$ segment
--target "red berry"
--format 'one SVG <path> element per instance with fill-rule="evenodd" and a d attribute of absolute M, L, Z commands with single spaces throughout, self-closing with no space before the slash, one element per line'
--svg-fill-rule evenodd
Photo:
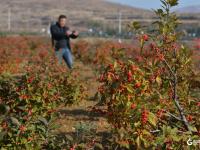
<path fill-rule="evenodd" d="M 48 89 L 51 89 L 52 88 L 52 84 L 50 83 L 48 83 Z"/>
<path fill-rule="evenodd" d="M 29 109 L 28 111 L 28 115 L 31 116 L 32 114 L 32 109 Z"/>
<path fill-rule="evenodd" d="M 143 60 L 144 59 L 140 56 L 137 56 L 135 59 L 137 60 L 135 61 L 142 62 Z"/>
<path fill-rule="evenodd" d="M 187 119 L 190 123 L 193 119 L 194 118 L 190 115 L 189 116 L 188 114 Z"/>
<path fill-rule="evenodd" d="M 149 39 L 149 36 L 146 34 L 143 35 L 143 40 L 146 41 L 150 40 Z"/>
<path fill-rule="evenodd" d="M 148 120 L 148 116 L 149 112 L 145 109 L 142 113 L 141 117 L 143 117 L 141 119 L 143 124 L 147 124 L 146 123 Z"/>
<path fill-rule="evenodd" d="M 127 75 L 128 77 L 127 76 L 129 83 L 132 79 L 132 73 L 129 69 L 129 71 Z"/>
<path fill-rule="evenodd" d="M 163 54 L 158 54 L 158 58 L 161 62 L 162 61 L 165 59 Z"/>
<path fill-rule="evenodd" d="M 19 128 L 20 132 L 23 133 L 24 133 L 24 132 L 26 129 L 27 128 L 23 125 L 22 124 Z"/>
<path fill-rule="evenodd" d="M 155 43 L 150 43 L 150 48 L 153 49 L 156 47 Z"/>
<path fill-rule="evenodd" d="M 29 142 L 33 140 L 33 138 L 29 137 L 28 140 Z"/>
<path fill-rule="evenodd" d="M 158 118 L 162 118 L 163 116 L 164 110 L 162 109 L 160 110 L 158 110 L 157 113 Z"/>
<path fill-rule="evenodd" d="M 131 109 L 135 109 L 137 105 L 134 103 L 131 104 Z"/>
<path fill-rule="evenodd" d="M 102 81 L 103 83 L 104 77 L 104 75 L 102 73 L 99 79 L 101 83 Z"/>
<path fill-rule="evenodd" d="M 34 77 L 29 77 L 27 80 L 28 83 L 32 83 L 34 79 Z"/>
<path fill-rule="evenodd" d="M 141 87 L 141 83 L 139 82 L 138 81 L 135 85 L 135 88 L 137 88 Z"/>
<path fill-rule="evenodd" d="M 25 95 L 20 95 L 20 98 L 24 100 L 25 100 L 29 98 L 29 96 L 24 94 Z"/>
<path fill-rule="evenodd" d="M 138 67 L 134 65 L 131 66 L 132 71 L 137 71 L 138 69 Z"/>
<path fill-rule="evenodd" d="M 129 69 L 128 76 L 131 77 L 132 77 L 132 73 Z"/>

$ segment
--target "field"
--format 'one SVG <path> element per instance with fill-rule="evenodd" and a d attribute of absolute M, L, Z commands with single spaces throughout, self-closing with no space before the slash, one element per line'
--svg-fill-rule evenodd
<path fill-rule="evenodd" d="M 180 33 L 177 32 L 176 28 L 179 23 L 174 15 L 169 12 L 169 8 L 176 5 L 176 0 L 163 0 L 163 9 L 156 10 L 156 14 L 160 20 L 152 25 L 153 32 L 147 32 L 150 30 L 144 28 L 137 22 L 131 23 L 129 27 L 135 34 L 133 38 L 120 43 L 113 39 L 91 38 L 80 38 L 72 42 L 72 51 L 74 58 L 74 65 L 72 70 L 68 69 L 64 61 L 59 64 L 52 47 L 50 37 L 42 36 L 21 36 L 17 35 L 0 37 L 0 65 L 0 150 L 38 150 L 42 149 L 53 150 L 129 150 L 142 149 L 169 150 L 173 149 L 177 150 L 181 149 L 185 150 L 190 149 L 198 150 L 200 147 L 199 143 L 200 131 L 200 56 L 200 39 L 196 39 L 181 41 Z"/>
<path fill-rule="evenodd" d="M 10 32 L 8 31 L 19 33 L 34 33 L 41 34 L 41 29 L 46 29 L 52 21 L 56 21 L 59 14 L 63 14 L 67 15 L 70 27 L 86 32 L 91 28 L 93 28 L 96 30 L 102 30 L 106 33 L 108 29 L 114 30 L 116 33 L 118 32 L 119 10 L 122 14 L 122 27 L 126 28 L 127 24 L 133 20 L 142 22 L 146 25 L 150 25 L 151 22 L 157 20 L 156 15 L 152 11 L 136 8 L 109 2 L 105 0 L 76 0 L 78 1 L 70 0 L 61 0 L 57 1 L 47 0 L 39 1 L 41 0 L 30 0 L 32 1 L 18 0 L 12 1 L 0 0 L 0 32 Z M 183 27 L 189 32 L 199 30 L 199 13 L 192 14 L 188 13 L 180 14 L 181 22 L 187 27 Z M 8 16 L 9 8 L 11 15 L 11 30 L 8 29 Z"/>
<path fill-rule="evenodd" d="M 78 101 L 73 99 L 61 101 L 56 104 L 57 107 L 54 111 L 58 113 L 55 119 L 56 124 L 61 126 L 53 130 L 51 134 L 68 136 L 75 139 L 73 142 L 83 142 L 80 140 L 89 140 L 87 142 L 93 142 L 88 139 L 92 136 L 96 143 L 106 144 L 112 134 L 111 131 L 111 127 L 103 113 L 104 107 L 99 106 L 100 98 L 96 95 L 100 84 L 97 78 L 100 74 L 102 65 L 110 64 L 110 58 L 115 56 L 111 55 L 113 47 L 117 52 L 121 49 L 130 49 L 132 52 L 127 53 L 128 57 L 139 52 L 133 45 L 132 47 L 129 40 L 125 44 L 120 44 L 111 40 L 95 39 L 81 39 L 73 43 L 73 49 L 75 60 L 74 69 L 70 76 L 72 78 L 73 82 L 68 85 L 62 85 L 65 86 L 70 86 L 74 84 L 77 84 L 82 87 L 81 95 Z M 48 67 L 56 67 L 52 70 L 46 68 L 46 70 L 59 75 L 59 78 L 65 77 L 66 79 L 69 71 L 64 63 L 60 66 L 56 66 L 56 60 L 54 57 L 53 49 L 51 47 L 50 39 L 43 37 L 30 37 L 18 36 L 14 37 L 3 37 L 0 39 L 1 45 L 0 51 L 2 55 L 0 73 L 1 71 L 1 96 L 3 93 L 3 83 L 8 80 L 17 80 L 26 77 L 28 84 L 34 83 L 34 76 L 30 78 L 32 72 L 41 75 L 47 75 L 44 70 L 40 73 L 38 69 L 44 69 L 43 66 Z M 197 69 L 199 65 L 199 52 L 195 51 L 195 57 Z M 19 103 L 17 102 L 7 101 L 8 104 L 13 103 Z M 48 85 L 52 82 L 48 81 L 44 84 Z M 27 66 L 33 69 L 34 70 L 27 70 Z M 33 96 L 37 93 L 27 93 Z M 1 105 L 4 104 L 4 99 L 1 100 Z M 117 58 L 122 54 L 115 54 Z M 51 96 L 52 93 L 48 93 L 47 96 Z M 5 128 L 4 123 L 1 127 Z M 67 106 L 63 105 L 67 102 Z M 19 109 L 15 111 L 19 113 Z M 62 94 L 61 97 L 65 98 Z M 88 132 L 90 132 L 88 136 Z"/>

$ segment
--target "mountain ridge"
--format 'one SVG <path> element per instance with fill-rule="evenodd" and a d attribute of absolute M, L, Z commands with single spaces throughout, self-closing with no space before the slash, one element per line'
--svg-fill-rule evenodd
<path fill-rule="evenodd" d="M 183 7 L 176 10 L 178 13 L 200 13 L 200 5 L 190 5 L 192 6 Z"/>

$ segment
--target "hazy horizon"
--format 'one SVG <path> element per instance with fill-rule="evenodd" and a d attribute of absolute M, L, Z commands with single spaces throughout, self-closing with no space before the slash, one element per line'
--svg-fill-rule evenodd
<path fill-rule="evenodd" d="M 120 0 L 107 0 L 109 1 L 118 3 L 131 6 L 140 8 L 149 9 L 153 9 L 158 8 L 162 5 L 161 4 L 160 0 L 122 0 L 124 1 Z M 179 0 L 179 4 L 178 7 L 174 7 L 177 8 L 181 8 L 189 6 L 198 5 L 200 5 L 200 1 L 194 0 Z"/>

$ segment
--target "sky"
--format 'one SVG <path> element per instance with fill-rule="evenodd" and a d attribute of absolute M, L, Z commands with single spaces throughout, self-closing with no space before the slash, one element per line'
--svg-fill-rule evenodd
<path fill-rule="evenodd" d="M 150 9 L 160 8 L 161 2 L 160 4 L 160 0 L 107 0 L 110 1 L 115 2 L 127 5 L 131 5 L 132 6 L 141 8 Z M 200 0 L 179 0 L 179 6 L 175 8 L 180 8 L 193 5 L 200 5 Z"/>

